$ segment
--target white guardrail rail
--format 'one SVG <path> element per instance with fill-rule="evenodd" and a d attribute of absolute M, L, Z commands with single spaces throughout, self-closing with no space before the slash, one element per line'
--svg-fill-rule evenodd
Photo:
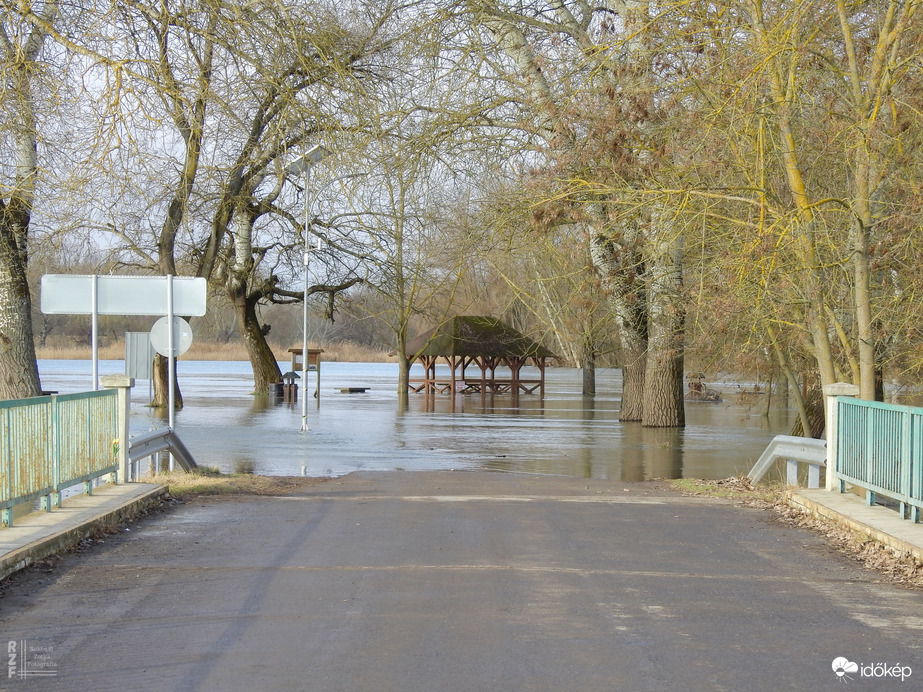
<path fill-rule="evenodd" d="M 786 480 L 789 485 L 798 485 L 798 462 L 808 464 L 808 488 L 819 488 L 820 468 L 826 467 L 826 441 L 822 439 L 817 439 L 784 435 L 779 435 L 773 439 L 754 465 L 747 477 L 753 483 L 757 482 L 770 470 L 777 460 L 786 459 Z"/>
<path fill-rule="evenodd" d="M 169 451 L 185 471 L 191 471 L 197 468 L 197 464 L 188 449 L 172 429 L 168 427 L 140 434 L 131 438 L 128 453 L 129 459 L 133 465 L 138 460 L 146 458 L 163 451 Z"/>

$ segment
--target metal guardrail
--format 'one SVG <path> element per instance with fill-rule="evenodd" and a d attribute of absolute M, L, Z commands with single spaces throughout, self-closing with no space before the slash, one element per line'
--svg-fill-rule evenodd
<path fill-rule="evenodd" d="M 923 506 L 923 408 L 860 400 L 848 397 L 837 397 L 837 461 L 835 473 L 840 492 L 844 492 L 846 483 L 866 489 L 866 504 L 874 505 L 878 494 L 899 502 L 901 516 L 919 523 Z"/>
<path fill-rule="evenodd" d="M 787 461 L 786 480 L 789 485 L 798 485 L 798 462 L 808 463 L 808 488 L 819 488 L 820 468 L 826 466 L 826 440 L 792 436 L 780 435 L 774 438 L 754 465 L 747 477 L 752 482 L 758 482 L 780 458 Z"/>
<path fill-rule="evenodd" d="M 14 506 L 41 499 L 43 509 L 50 511 L 53 505 L 61 506 L 61 490 L 84 482 L 84 492 L 91 493 L 93 480 L 108 473 L 115 474 L 118 468 L 114 443 L 118 436 L 117 394 L 113 389 L 81 393 L 50 396 L 0 402 L 0 507 L 2 524 L 12 525 Z"/>
<path fill-rule="evenodd" d="M 129 460 L 133 463 L 164 451 L 169 451 L 184 470 L 188 472 L 197 468 L 197 464 L 188 449 L 171 428 L 163 428 L 144 433 L 131 438 L 128 450 Z"/>

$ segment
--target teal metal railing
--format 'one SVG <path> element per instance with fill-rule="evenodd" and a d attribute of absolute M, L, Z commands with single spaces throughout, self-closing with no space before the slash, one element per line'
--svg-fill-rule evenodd
<path fill-rule="evenodd" d="M 108 389 L 97 391 L 0 402 L 0 508 L 3 524 L 12 525 L 13 506 L 41 500 L 42 507 L 50 512 L 53 505 L 61 506 L 61 490 L 83 483 L 85 492 L 90 494 L 93 480 L 103 475 L 116 472 L 118 467 L 114 447 L 118 434 L 117 391 Z"/>
<path fill-rule="evenodd" d="M 866 489 L 867 504 L 874 504 L 879 494 L 900 503 L 900 515 L 918 523 L 923 507 L 923 408 L 887 404 L 844 397 L 837 397 L 837 433 L 836 478 L 842 493 L 846 483 Z"/>

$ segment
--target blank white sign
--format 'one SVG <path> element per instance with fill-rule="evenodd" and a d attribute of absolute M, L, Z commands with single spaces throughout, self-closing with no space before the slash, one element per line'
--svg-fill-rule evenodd
<path fill-rule="evenodd" d="M 96 277 L 97 285 L 97 315 L 167 315 L 167 276 L 123 276 L 101 275 Z M 90 275 L 61 275 L 49 274 L 41 277 L 41 311 L 45 314 L 93 314 L 92 294 L 94 277 Z M 206 313 L 206 279 L 199 277 L 173 277 L 173 315 L 200 316 Z"/>

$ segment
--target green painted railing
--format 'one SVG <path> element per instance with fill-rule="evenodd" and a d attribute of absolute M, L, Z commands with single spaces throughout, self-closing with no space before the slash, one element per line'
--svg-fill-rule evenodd
<path fill-rule="evenodd" d="M 82 483 L 86 493 L 91 492 L 93 480 L 103 475 L 116 472 L 118 467 L 114 447 L 118 434 L 117 391 L 110 389 L 97 391 L 0 402 L 0 507 L 3 524 L 12 525 L 13 506 L 41 499 L 43 508 L 50 511 L 53 505 L 61 506 L 61 490 Z"/>
<path fill-rule="evenodd" d="M 912 407 L 859 400 L 848 397 L 837 397 L 837 433 L 836 478 L 842 493 L 847 483 L 866 489 L 867 504 L 875 504 L 877 494 L 899 502 L 901 516 L 918 523 L 923 507 L 923 408 Z"/>

